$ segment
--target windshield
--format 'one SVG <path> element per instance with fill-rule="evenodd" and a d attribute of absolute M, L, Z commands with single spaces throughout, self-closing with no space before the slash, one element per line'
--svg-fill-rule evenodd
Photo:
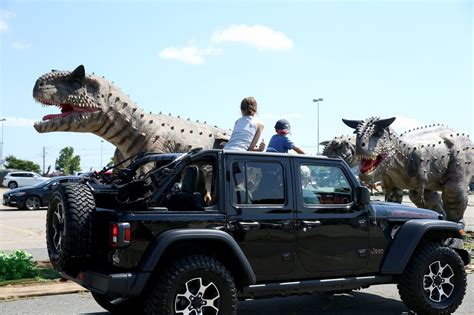
<path fill-rule="evenodd" d="M 60 180 L 59 178 L 53 178 L 46 180 L 38 183 L 32 186 L 37 187 L 43 187 L 50 184 Z"/>

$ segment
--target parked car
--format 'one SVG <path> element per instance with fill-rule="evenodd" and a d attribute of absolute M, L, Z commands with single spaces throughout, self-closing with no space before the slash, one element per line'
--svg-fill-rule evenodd
<path fill-rule="evenodd" d="M 24 171 L 19 171 L 15 172 L 11 172 L 6 175 L 3 180 L 3 186 L 13 189 L 24 186 L 32 186 L 39 183 L 49 179 L 48 177 L 44 177 L 34 172 Z"/>
<path fill-rule="evenodd" d="M 14 189 L 8 191 L 3 194 L 3 204 L 7 206 L 15 206 L 21 209 L 36 210 L 41 207 L 45 207 L 49 205 L 49 200 L 55 187 L 60 183 L 71 182 L 78 182 L 81 177 L 77 176 L 58 176 L 39 183 L 34 186 L 31 186 Z"/>

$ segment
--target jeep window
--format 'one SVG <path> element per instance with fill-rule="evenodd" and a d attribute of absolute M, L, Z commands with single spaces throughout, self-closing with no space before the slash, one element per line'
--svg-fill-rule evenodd
<path fill-rule="evenodd" d="M 207 161 L 196 161 L 186 166 L 182 171 L 175 179 L 166 193 L 166 197 L 164 198 L 163 205 L 173 212 L 173 210 L 190 211 L 203 210 L 216 204 L 217 199 L 215 165 L 212 161 L 205 160 Z"/>
<path fill-rule="evenodd" d="M 285 191 L 283 173 L 283 166 L 279 163 L 245 162 L 240 161 L 232 163 L 232 188 L 234 193 L 233 200 L 233 204 L 285 204 Z"/>
<path fill-rule="evenodd" d="M 345 205 L 349 204 L 353 201 L 352 190 L 349 181 L 340 168 L 332 166 L 319 165 L 313 164 L 301 164 L 299 170 L 301 189 L 301 197 L 305 205 L 328 205 L 332 204 Z"/>

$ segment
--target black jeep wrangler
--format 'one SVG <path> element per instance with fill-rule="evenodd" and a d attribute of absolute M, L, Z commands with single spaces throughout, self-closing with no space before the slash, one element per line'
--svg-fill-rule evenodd
<path fill-rule="evenodd" d="M 117 171 L 109 183 L 98 183 L 94 180 L 60 185 L 53 195 L 47 214 L 47 243 L 50 260 L 63 276 L 89 289 L 97 302 L 111 312 L 143 312 L 149 314 L 236 314 L 237 299 L 266 297 L 317 292 L 337 292 L 362 288 L 377 284 L 397 283 L 402 301 L 416 313 L 451 314 L 462 303 L 466 288 L 465 265 L 470 263 L 470 255 L 464 250 L 462 225 L 446 221 L 436 212 L 392 203 L 371 202 L 368 190 L 360 184 L 342 159 L 284 154 L 194 150 L 183 154 L 144 154 L 136 157 L 128 167 Z"/>

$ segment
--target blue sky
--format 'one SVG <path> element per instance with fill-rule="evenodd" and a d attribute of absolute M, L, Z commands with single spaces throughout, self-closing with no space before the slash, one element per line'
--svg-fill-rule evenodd
<path fill-rule="evenodd" d="M 239 105 L 242 98 L 253 95 L 258 102 L 259 118 L 266 124 L 263 136 L 268 144 L 276 119 L 287 118 L 292 126 L 292 140 L 311 154 L 315 154 L 318 134 L 316 104 L 312 100 L 320 97 L 319 137 L 320 141 L 353 132 L 340 119 L 364 119 L 372 116 L 397 117 L 394 126 L 399 133 L 417 126 L 441 123 L 474 137 L 473 88 L 473 8 L 470 1 L 177 1 L 23 1 L 2 0 L 0 4 L 1 73 L 0 78 L 0 118 L 5 118 L 3 156 L 14 155 L 18 158 L 31 160 L 43 167 L 43 146 L 45 150 L 45 166 L 52 165 L 63 147 L 72 146 L 81 157 L 82 170 L 97 169 L 113 155 L 114 147 L 95 135 L 79 133 L 37 133 L 31 125 L 45 115 L 57 112 L 33 102 L 32 89 L 37 78 L 52 69 L 71 70 L 82 63 L 88 72 L 102 75 L 114 82 L 146 111 L 170 113 L 206 122 L 230 129 L 240 114 Z"/>

